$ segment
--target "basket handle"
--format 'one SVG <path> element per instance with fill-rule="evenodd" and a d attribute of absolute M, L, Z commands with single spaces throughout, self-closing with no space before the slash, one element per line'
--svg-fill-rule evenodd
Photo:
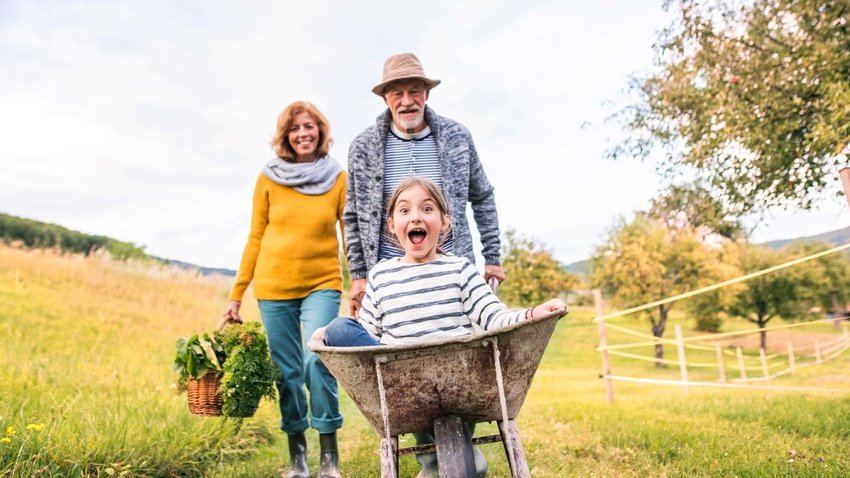
<path fill-rule="evenodd" d="M 223 317 L 219 322 L 214 330 L 218 331 L 222 330 L 228 323 L 232 322 L 236 322 L 233 318 L 228 316 L 229 317 Z"/>

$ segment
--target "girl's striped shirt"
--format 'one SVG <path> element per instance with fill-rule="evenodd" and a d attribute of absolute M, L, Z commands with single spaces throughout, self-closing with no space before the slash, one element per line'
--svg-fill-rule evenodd
<path fill-rule="evenodd" d="M 360 322 L 381 344 L 407 344 L 443 340 L 473 333 L 477 327 L 488 330 L 516 323 L 526 319 L 528 309 L 512 311 L 499 301 L 485 282 L 482 276 L 466 258 L 450 255 L 439 255 L 434 261 L 422 264 L 401 263 L 398 257 L 381 261 L 370 271 L 365 294 L 360 312 Z"/>

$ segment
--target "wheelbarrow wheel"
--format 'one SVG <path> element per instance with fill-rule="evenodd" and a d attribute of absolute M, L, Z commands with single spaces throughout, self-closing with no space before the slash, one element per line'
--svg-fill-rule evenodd
<path fill-rule="evenodd" d="M 436 419 L 434 423 L 434 432 L 438 465 L 439 475 L 444 477 L 475 478 L 476 472 L 471 437 L 468 426 L 457 416 L 447 416 Z"/>

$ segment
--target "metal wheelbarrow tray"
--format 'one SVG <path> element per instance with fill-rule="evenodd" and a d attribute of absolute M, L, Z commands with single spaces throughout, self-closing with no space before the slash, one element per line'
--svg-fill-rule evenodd
<path fill-rule="evenodd" d="M 345 389 L 357 406 L 381 437 L 381 469 L 383 478 L 398 478 L 398 455 L 436 450 L 440 475 L 446 477 L 475 477 L 472 445 L 502 440 L 513 478 L 530 477 L 515 421 L 548 342 L 562 313 L 556 312 L 535 320 L 522 322 L 503 328 L 444 341 L 398 346 L 332 347 L 316 342 L 308 344 Z M 424 445 L 398 450 L 398 435 L 413 432 L 432 432 L 435 436 L 435 445 Z M 497 421 L 500 434 L 472 439 L 465 423 L 470 424 Z"/>

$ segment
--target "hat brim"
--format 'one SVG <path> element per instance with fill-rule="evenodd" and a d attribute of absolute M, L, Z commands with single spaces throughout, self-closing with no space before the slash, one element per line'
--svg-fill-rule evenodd
<path fill-rule="evenodd" d="M 425 83 L 426 89 L 430 90 L 440 84 L 442 80 L 436 79 L 430 79 L 425 77 L 419 76 L 405 76 L 385 81 L 373 87 L 371 91 L 375 94 L 379 96 L 383 97 L 385 91 L 387 86 L 395 82 L 413 79 L 417 79 L 421 80 Z"/>

